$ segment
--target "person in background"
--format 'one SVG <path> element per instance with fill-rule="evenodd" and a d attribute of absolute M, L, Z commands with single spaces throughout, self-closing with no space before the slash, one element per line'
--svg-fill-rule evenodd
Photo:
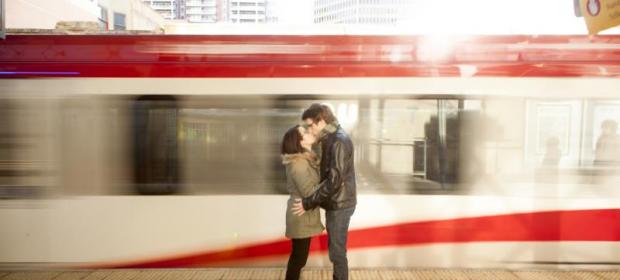
<path fill-rule="evenodd" d="M 594 165 L 601 166 L 605 166 L 616 165 L 620 164 L 620 137 L 617 133 L 618 125 L 616 121 L 610 119 L 604 120 L 601 125 L 601 134 L 596 142 L 595 153 Z"/>

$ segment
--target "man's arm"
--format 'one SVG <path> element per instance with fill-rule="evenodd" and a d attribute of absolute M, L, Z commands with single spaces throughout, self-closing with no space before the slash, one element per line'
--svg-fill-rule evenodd
<path fill-rule="evenodd" d="M 331 194 L 335 193 L 338 189 L 342 187 L 342 176 L 344 169 L 344 164 L 347 152 L 344 143 L 338 140 L 336 140 L 331 148 L 332 159 L 326 179 L 319 183 L 318 189 L 312 194 L 302 200 L 303 208 L 306 209 L 312 209 L 318 206 L 329 198 Z"/>

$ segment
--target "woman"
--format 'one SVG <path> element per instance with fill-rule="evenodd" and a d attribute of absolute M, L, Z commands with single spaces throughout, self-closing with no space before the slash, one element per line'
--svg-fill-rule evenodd
<path fill-rule="evenodd" d="M 302 126 L 296 125 L 288 130 L 284 135 L 281 147 L 281 151 L 283 162 L 286 168 L 287 182 L 287 188 L 290 194 L 286 211 L 286 237 L 290 238 L 292 243 L 292 251 L 288 263 L 286 275 L 287 280 L 299 279 L 301 269 L 305 266 L 309 253 L 310 241 L 312 236 L 319 234 L 325 229 L 321 222 L 319 208 L 307 211 L 301 216 L 297 216 L 291 212 L 291 207 L 295 199 L 311 195 L 314 191 L 319 181 L 318 166 L 315 154 L 311 152 L 311 146 L 316 141 L 315 137 L 308 132 Z"/>

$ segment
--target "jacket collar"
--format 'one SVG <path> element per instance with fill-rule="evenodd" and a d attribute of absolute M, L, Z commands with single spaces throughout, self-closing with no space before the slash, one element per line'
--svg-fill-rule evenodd
<path fill-rule="evenodd" d="M 315 167 L 318 166 L 318 162 L 316 154 L 313 152 L 307 151 L 303 153 L 291 154 L 285 154 L 281 155 L 283 164 L 286 165 L 290 164 L 299 160 L 307 160 L 311 165 Z"/>
<path fill-rule="evenodd" d="M 335 121 L 332 123 L 327 124 L 323 130 L 322 129 L 319 135 L 319 139 L 322 140 L 328 135 L 334 133 L 338 130 L 339 126 L 339 122 Z"/>

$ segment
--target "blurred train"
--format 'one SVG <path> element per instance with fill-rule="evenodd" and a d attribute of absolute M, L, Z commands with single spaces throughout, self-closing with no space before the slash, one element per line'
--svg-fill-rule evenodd
<path fill-rule="evenodd" d="M 216 266 L 285 266 L 290 246 L 284 235 L 286 199 L 285 179 L 278 148 L 285 129 L 299 123 L 302 110 L 315 101 L 329 104 L 354 141 L 359 203 L 349 231 L 349 259 L 351 267 L 486 267 L 607 268 L 620 266 L 620 138 L 616 129 L 620 118 L 620 36 L 480 36 L 439 38 L 419 36 L 279 36 L 9 35 L 0 47 L 0 265 L 89 268 L 211 267 Z M 325 234 L 313 239 L 309 266 L 329 266 Z"/>

